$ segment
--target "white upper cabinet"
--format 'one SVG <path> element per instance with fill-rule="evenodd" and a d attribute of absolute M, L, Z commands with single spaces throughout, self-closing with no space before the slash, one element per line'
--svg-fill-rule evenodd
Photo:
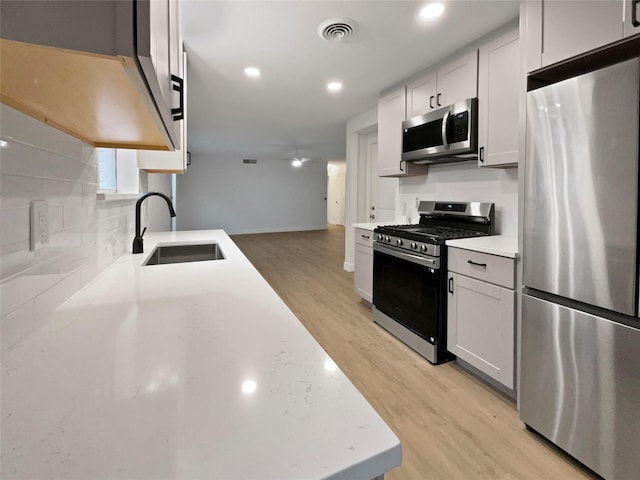
<path fill-rule="evenodd" d="M 427 174 L 428 166 L 420 165 L 401 161 L 402 147 L 402 122 L 406 119 L 407 107 L 407 89 L 403 86 L 384 96 L 380 97 L 378 104 L 378 176 L 399 177 Z"/>
<path fill-rule="evenodd" d="M 438 93 L 436 96 L 436 104 L 438 108 L 469 98 L 473 98 L 477 96 L 478 91 L 477 87 L 478 75 L 478 52 L 475 50 L 448 63 L 437 70 L 437 79 Z"/>
<path fill-rule="evenodd" d="M 637 34 L 640 34 L 640 0 L 624 0 L 624 29 L 623 33 L 624 37 L 626 37 Z"/>
<path fill-rule="evenodd" d="M 407 85 L 407 103 L 408 109 L 407 118 L 412 118 L 416 116 L 422 115 L 436 108 L 436 97 L 438 92 L 437 87 L 437 71 L 433 70 L 417 80 Z"/>
<path fill-rule="evenodd" d="M 524 8 L 527 15 L 526 25 L 528 41 L 527 71 L 531 71 L 542 68 L 620 40 L 625 36 L 632 35 L 639 32 L 637 22 L 633 18 L 634 0 L 530 0 L 524 3 Z M 639 14 L 636 10 L 636 20 Z M 636 4 L 635 9 L 639 8 Z"/>
<path fill-rule="evenodd" d="M 184 80 L 182 99 L 184 111 L 183 119 L 178 121 L 180 147 L 175 150 L 170 152 L 149 150 L 139 150 L 137 157 L 137 168 L 145 170 L 150 173 L 166 173 L 170 174 L 175 173 L 180 174 L 186 172 L 188 162 L 187 139 L 187 120 L 186 111 L 187 89 L 186 75 L 187 69 L 187 54 L 183 51 L 182 56 L 181 68 L 176 73 L 180 75 Z"/>
<path fill-rule="evenodd" d="M 379 99 L 378 106 L 378 168 L 379 176 L 386 176 L 402 174 L 401 166 L 402 138 L 402 123 L 405 119 L 406 115 L 406 88 L 402 87 L 394 91 Z"/>
<path fill-rule="evenodd" d="M 407 85 L 407 118 L 411 118 L 459 101 L 477 96 L 478 62 L 478 52 L 474 51 L 457 58 L 435 70 L 429 72 L 425 75 Z"/>
<path fill-rule="evenodd" d="M 517 165 L 518 159 L 519 107 L 519 77 L 520 53 L 518 33 L 516 28 L 515 30 L 481 47 L 479 51 L 478 109 L 479 113 L 478 132 L 478 157 L 480 166 L 501 166 Z"/>

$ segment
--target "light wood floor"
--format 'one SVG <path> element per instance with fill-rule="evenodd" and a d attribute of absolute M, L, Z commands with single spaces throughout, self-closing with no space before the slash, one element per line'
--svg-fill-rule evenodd
<path fill-rule="evenodd" d="M 371 321 L 371 310 L 353 290 L 354 275 L 343 270 L 344 252 L 344 227 L 330 226 L 328 231 L 281 233 L 233 236 L 235 242 L 401 440 L 403 451 L 403 464 L 386 475 L 387 480 L 464 479 L 571 479 L 594 478 L 591 474 L 538 436 L 528 431 L 520 420 L 514 403 L 462 370 L 453 362 L 437 366 L 432 365 Z"/>

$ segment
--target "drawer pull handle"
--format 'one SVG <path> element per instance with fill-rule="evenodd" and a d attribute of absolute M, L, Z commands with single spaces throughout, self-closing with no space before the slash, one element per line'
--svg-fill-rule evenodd
<path fill-rule="evenodd" d="M 371 236 L 365 235 L 361 235 L 362 238 L 369 239 L 370 237 Z"/>
<path fill-rule="evenodd" d="M 454 281 L 453 277 L 450 277 L 448 281 L 448 292 L 452 294 L 454 293 Z"/>
<path fill-rule="evenodd" d="M 469 264 L 480 267 L 486 268 L 487 266 L 487 264 L 485 263 L 478 263 L 471 260 L 468 260 L 468 264 Z"/>

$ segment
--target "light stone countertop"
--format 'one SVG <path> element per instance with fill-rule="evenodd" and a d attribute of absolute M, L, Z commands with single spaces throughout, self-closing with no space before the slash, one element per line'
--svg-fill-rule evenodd
<path fill-rule="evenodd" d="M 399 440 L 241 252 L 222 229 L 206 231 L 150 233 L 145 237 L 145 254 L 126 254 L 60 307 L 29 337 L 2 353 L 2 477 L 6 479 L 261 479 L 371 479 L 397 466 L 402 460 Z M 168 265 L 140 266 L 158 243 L 195 243 L 217 241 L 227 259 Z"/>
<path fill-rule="evenodd" d="M 373 231 L 376 227 L 389 225 L 393 225 L 397 224 L 397 222 L 389 221 L 379 221 L 381 222 L 377 222 L 355 223 L 351 225 L 355 228 L 359 228 L 368 230 Z"/>
<path fill-rule="evenodd" d="M 511 258 L 519 258 L 517 237 L 502 235 L 488 236 L 449 240 L 446 241 L 446 245 L 450 247 L 455 247 L 500 256 Z"/>

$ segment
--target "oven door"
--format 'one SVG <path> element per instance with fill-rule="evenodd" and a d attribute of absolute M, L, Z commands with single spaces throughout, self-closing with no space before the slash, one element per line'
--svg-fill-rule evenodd
<path fill-rule="evenodd" d="M 443 341 L 444 328 L 443 299 L 444 285 L 439 266 L 439 258 L 420 257 L 399 251 L 387 246 L 374 244 L 373 303 L 377 309 L 430 343 L 435 344 Z"/>

